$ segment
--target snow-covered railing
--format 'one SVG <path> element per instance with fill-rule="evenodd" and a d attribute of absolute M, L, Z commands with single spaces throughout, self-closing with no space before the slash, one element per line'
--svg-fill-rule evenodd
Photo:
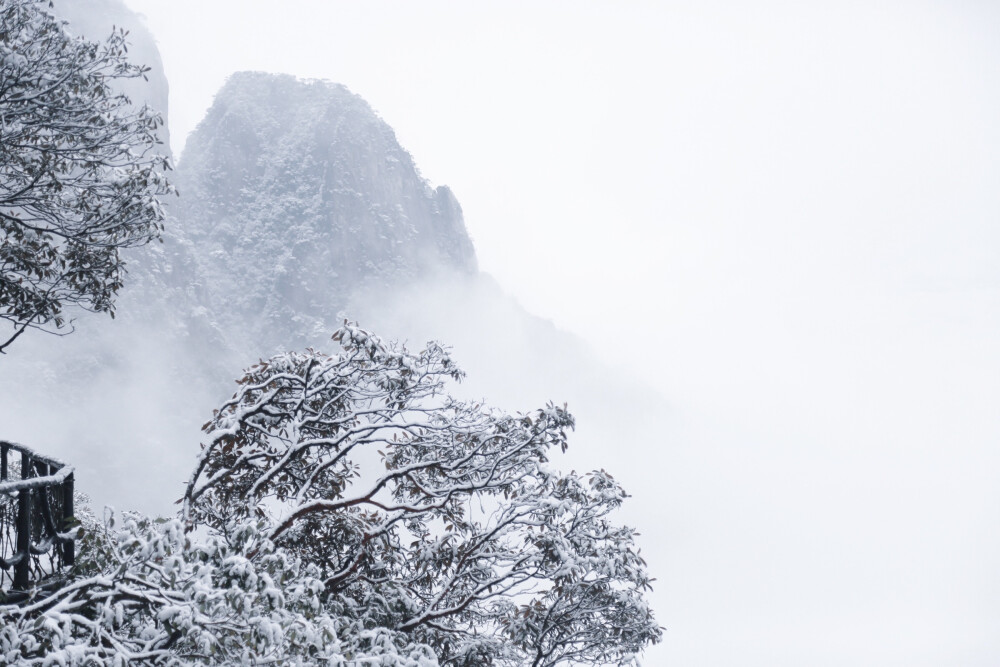
<path fill-rule="evenodd" d="M 0 599 L 12 601 L 28 596 L 33 588 L 48 588 L 59 583 L 61 573 L 75 562 L 75 550 L 71 529 L 73 522 L 74 469 L 59 460 L 39 454 L 20 444 L 0 440 Z"/>

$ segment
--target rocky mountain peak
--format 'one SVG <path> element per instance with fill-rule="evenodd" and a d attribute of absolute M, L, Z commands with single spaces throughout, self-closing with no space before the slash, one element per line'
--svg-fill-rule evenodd
<path fill-rule="evenodd" d="M 188 139 L 174 178 L 182 196 L 173 205 L 167 233 L 181 250 L 186 275 L 198 276 L 193 299 L 211 315 L 213 329 L 235 332 L 261 354 L 276 346 L 306 342 L 303 331 L 329 330 L 352 293 L 361 288 L 404 284 L 441 270 L 473 275 L 477 270 L 475 254 L 456 198 L 447 187 L 432 188 L 420 175 L 410 155 L 399 144 L 393 131 L 364 100 L 339 84 L 257 72 L 241 72 L 230 77 L 199 126 Z"/>
<path fill-rule="evenodd" d="M 410 155 L 400 146 L 393 131 L 364 100 L 340 84 L 257 72 L 243 72 L 232 75 L 217 95 L 206 116 L 188 140 L 176 177 L 183 190 L 186 214 L 200 207 L 234 220 L 239 218 L 290 231 L 291 235 L 304 232 L 303 225 L 351 250 L 349 256 L 336 257 L 339 275 L 361 278 L 373 275 L 409 277 L 431 266 L 475 272 L 476 259 L 457 200 L 445 186 L 433 189 L 419 173 Z M 218 226 L 183 220 L 185 232 L 213 239 Z"/>

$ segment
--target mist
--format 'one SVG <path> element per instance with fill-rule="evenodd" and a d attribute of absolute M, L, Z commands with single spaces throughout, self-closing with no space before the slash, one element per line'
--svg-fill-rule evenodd
<path fill-rule="evenodd" d="M 578 420 L 569 451 L 553 467 L 610 470 L 633 496 L 623 509 L 657 581 L 650 600 L 666 636 L 645 654 L 645 665 L 814 665 L 987 666 L 1000 659 L 1000 489 L 994 480 L 1000 464 L 1000 225 L 1000 140 L 995 121 L 1000 113 L 1000 13 L 978 2 L 787 4 L 704 3 L 566 4 L 388 3 L 376 8 L 306 1 L 278 14 L 271 4 L 130 0 L 158 41 L 171 90 L 171 136 L 176 154 L 228 75 L 242 68 L 340 80 L 369 100 L 432 182 L 448 183 L 463 208 L 482 272 L 471 282 L 443 273 L 389 291 L 376 286 L 334 306 L 328 320 L 348 318 L 416 349 L 431 338 L 449 344 L 469 377 L 453 391 L 515 411 L 566 401 Z M 229 394 L 240 370 L 271 350 L 246 350 L 222 360 L 209 383 L 178 359 L 201 345 L 200 332 L 180 339 L 149 321 L 123 335 L 111 368 L 70 387 L 41 358 L 92 358 L 87 331 L 118 332 L 119 322 L 83 316 L 80 333 L 63 339 L 26 335 L 1 362 L 5 378 L 21 378 L 0 388 L 4 436 L 72 462 L 95 503 L 170 513 L 198 449 L 199 427 Z M 331 350 L 328 331 L 308 343 Z"/>

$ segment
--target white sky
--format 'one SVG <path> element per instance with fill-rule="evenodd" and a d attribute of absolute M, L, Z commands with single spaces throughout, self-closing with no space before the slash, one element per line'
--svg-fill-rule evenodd
<path fill-rule="evenodd" d="M 171 88 L 170 120 L 176 152 L 231 71 L 254 69 L 336 80 L 371 102 L 432 182 L 451 186 L 462 205 L 483 268 L 531 311 L 585 337 L 606 356 L 645 376 L 670 402 L 655 480 L 627 474 L 637 502 L 662 502 L 662 525 L 647 528 L 664 547 L 656 606 L 668 638 L 646 658 L 654 665 L 1000 665 L 1000 489 L 1000 343 L 1000 6 L 987 2 L 412 2 L 127 0 L 157 36 Z"/>

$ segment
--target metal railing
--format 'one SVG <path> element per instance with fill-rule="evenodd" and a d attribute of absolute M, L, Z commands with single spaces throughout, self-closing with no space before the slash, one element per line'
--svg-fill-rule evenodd
<path fill-rule="evenodd" d="M 71 530 L 74 524 L 74 469 L 59 460 L 39 454 L 20 444 L 0 440 L 0 598 L 10 602 L 28 596 L 30 591 L 58 586 L 66 569 L 75 563 L 75 546 Z"/>

